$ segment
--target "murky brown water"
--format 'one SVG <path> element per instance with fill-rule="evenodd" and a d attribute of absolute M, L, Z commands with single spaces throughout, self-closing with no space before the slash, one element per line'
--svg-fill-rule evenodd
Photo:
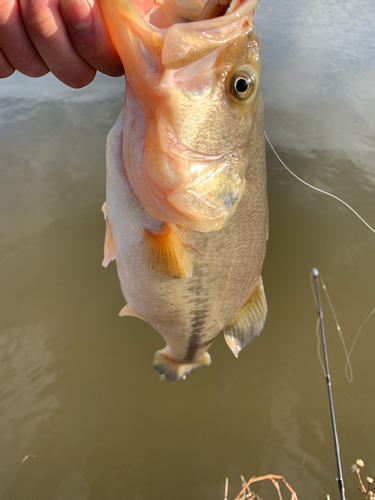
<path fill-rule="evenodd" d="M 339 498 L 325 381 L 316 355 L 315 308 L 309 285 L 309 270 L 315 265 L 323 273 L 349 345 L 361 323 L 375 305 L 375 236 L 339 203 L 310 190 L 291 177 L 269 151 L 270 239 L 263 273 L 270 313 L 264 331 L 236 360 L 220 337 L 210 349 L 213 361 L 211 368 L 193 373 L 186 381 L 171 385 L 161 381 L 152 366 L 153 353 L 164 345 L 162 339 L 143 321 L 116 316 L 123 304 L 114 264 L 105 271 L 101 266 L 104 223 L 100 209 L 105 193 L 105 137 L 121 108 L 123 81 L 100 77 L 86 89 L 73 92 L 49 76 L 37 81 L 17 75 L 0 83 L 0 266 L 1 280 L 0 359 L 0 498 L 6 500 L 81 500 L 222 499 L 226 475 L 230 480 L 230 499 L 240 490 L 239 475 L 284 474 L 302 499 Z M 264 50 L 262 79 L 266 117 L 266 130 L 284 160 L 303 178 L 344 198 L 375 226 L 374 194 L 375 112 L 375 3 L 371 0 L 361 2 L 263 0 L 256 19 Z M 349 385 L 344 376 L 345 359 L 327 307 L 323 301 L 338 429 L 348 499 L 361 497 L 349 465 L 359 456 L 366 462 L 368 475 L 375 474 L 374 316 L 363 330 L 352 358 L 355 378 Z M 21 462 L 28 453 L 36 456 Z"/>

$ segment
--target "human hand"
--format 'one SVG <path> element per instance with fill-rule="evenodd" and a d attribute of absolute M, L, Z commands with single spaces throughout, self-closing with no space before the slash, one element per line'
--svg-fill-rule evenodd
<path fill-rule="evenodd" d="M 97 0 L 0 0 L 0 78 L 8 77 L 16 70 L 28 76 L 39 77 L 51 71 L 57 78 L 67 85 L 76 88 L 84 87 L 93 80 L 97 71 L 113 76 L 120 76 L 123 72 L 122 64 L 112 44 Z"/>

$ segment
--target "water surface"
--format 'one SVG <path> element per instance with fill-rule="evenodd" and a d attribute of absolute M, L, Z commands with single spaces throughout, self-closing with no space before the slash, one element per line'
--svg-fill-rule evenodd
<path fill-rule="evenodd" d="M 163 347 L 163 340 L 145 323 L 133 318 L 118 318 L 118 313 L 124 304 L 113 263 L 106 271 L 101 266 L 104 223 L 100 209 L 105 197 L 105 139 L 122 105 L 124 80 L 100 76 L 82 91 L 68 89 L 50 75 L 36 81 L 16 74 L 0 83 L 0 260 L 1 285 L 0 354 L 0 498 L 6 500 L 80 500 L 223 499 L 225 476 L 230 478 L 230 499 L 240 490 L 239 475 L 284 474 L 302 499 L 338 498 L 336 474 L 325 381 L 317 358 L 315 330 L 316 314 L 309 283 L 309 270 L 315 266 L 322 270 L 349 346 L 362 322 L 375 304 L 374 236 L 342 205 L 303 186 L 289 175 L 268 149 L 270 237 L 263 274 L 270 311 L 264 332 L 236 360 L 220 336 L 210 349 L 213 361 L 211 368 L 192 373 L 184 383 L 163 384 L 152 366 L 153 352 Z M 270 139 L 288 165 L 308 182 L 341 196 L 374 225 L 375 43 L 375 6 L 372 0 L 361 2 L 263 0 L 255 18 L 263 46 L 262 86 L 265 105 L 265 126 Z M 375 475 L 374 318 L 364 328 L 353 354 L 354 382 L 348 385 L 344 373 L 345 358 L 327 306 L 323 301 L 338 429 L 348 498 L 359 498 L 355 476 L 348 469 L 358 456 L 365 460 L 367 474 Z M 264 497 L 273 499 L 270 488 Z"/>

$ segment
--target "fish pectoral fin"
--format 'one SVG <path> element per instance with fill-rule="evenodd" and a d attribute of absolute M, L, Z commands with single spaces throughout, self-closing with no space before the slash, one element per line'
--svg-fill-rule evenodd
<path fill-rule="evenodd" d="M 192 276 L 193 267 L 188 252 L 188 246 L 185 242 L 180 232 L 174 224 L 164 224 L 160 231 L 152 231 L 145 228 L 144 235 L 144 246 L 148 263 L 155 271 L 173 278 L 188 278 Z"/>
<path fill-rule="evenodd" d="M 107 267 L 110 262 L 115 259 L 115 250 L 114 241 L 111 229 L 109 223 L 108 219 L 106 217 L 106 229 L 104 247 L 104 258 L 102 262 L 102 267 Z"/>
<path fill-rule="evenodd" d="M 193 370 L 206 367 L 211 364 L 211 356 L 205 351 L 200 359 L 193 362 L 183 362 L 169 358 L 167 354 L 167 348 L 156 352 L 154 357 L 153 364 L 154 368 L 161 374 L 161 379 L 165 379 L 169 382 L 175 382 L 181 379 L 185 380 L 186 376 Z"/>
<path fill-rule="evenodd" d="M 145 321 L 143 317 L 138 314 L 129 304 L 126 304 L 121 310 L 119 314 L 120 317 L 126 316 L 130 316 L 135 317 L 141 319 Z"/>
<path fill-rule="evenodd" d="M 263 328 L 267 314 L 267 305 L 262 278 L 260 277 L 258 286 L 243 307 L 225 327 L 224 330 L 223 329 L 226 342 L 233 353 L 237 358 L 240 351 L 252 340 L 257 336 L 258 336 Z"/>

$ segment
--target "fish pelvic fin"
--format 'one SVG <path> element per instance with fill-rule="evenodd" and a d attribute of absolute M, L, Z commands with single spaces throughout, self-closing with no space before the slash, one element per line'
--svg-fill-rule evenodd
<path fill-rule="evenodd" d="M 180 232 L 174 224 L 165 223 L 159 231 L 152 231 L 148 229 L 144 229 L 144 246 L 148 263 L 156 272 L 174 278 L 188 278 L 192 277 L 193 267 L 188 251 L 189 246 L 185 241 Z"/>
<path fill-rule="evenodd" d="M 161 374 L 161 379 L 165 379 L 169 382 L 175 382 L 179 380 L 185 380 L 187 376 L 191 371 L 209 366 L 211 363 L 211 357 L 206 351 L 200 359 L 193 362 L 188 362 L 186 363 L 169 358 L 167 354 L 167 348 L 156 352 L 154 357 L 153 364 L 154 368 Z"/>
<path fill-rule="evenodd" d="M 240 351 L 262 331 L 267 315 L 267 305 L 262 278 L 260 277 L 258 286 L 242 308 L 224 328 L 224 334 L 225 340 L 231 350 L 236 357 L 238 357 Z"/>
<path fill-rule="evenodd" d="M 102 210 L 106 223 L 106 229 L 104 247 L 104 258 L 102 262 L 102 267 L 107 267 L 109 263 L 115 259 L 115 250 L 114 241 L 111 229 L 107 217 L 106 206 L 106 202 L 103 203 Z"/>
<path fill-rule="evenodd" d="M 141 319 L 145 321 L 143 317 L 138 314 L 129 304 L 126 304 L 121 310 L 119 313 L 120 318 L 121 317 L 126 316 L 130 316 L 135 317 Z"/>

